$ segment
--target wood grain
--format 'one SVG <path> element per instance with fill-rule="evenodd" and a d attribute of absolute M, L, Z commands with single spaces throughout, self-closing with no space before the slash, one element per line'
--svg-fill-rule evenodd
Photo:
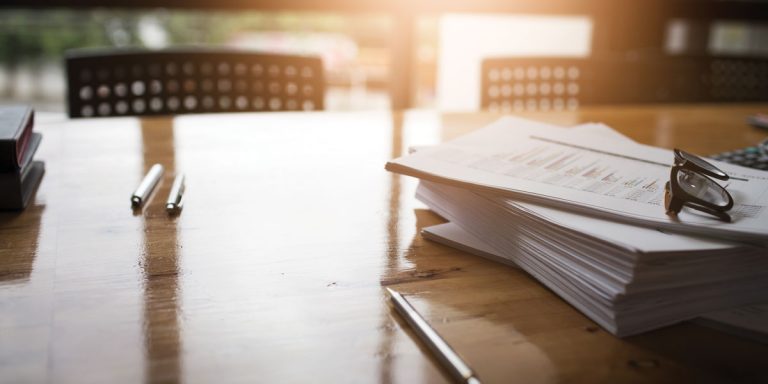
<path fill-rule="evenodd" d="M 350 113 L 205 115 L 150 119 L 102 119 L 69 121 L 43 117 L 35 128 L 45 135 L 38 157 L 47 161 L 47 171 L 33 204 L 22 213 L 0 213 L 0 383 L 234 382 L 437 383 L 448 379 L 389 306 L 382 286 L 392 286 L 407 294 L 413 304 L 476 370 L 484 382 L 766 382 L 764 362 L 768 347 L 691 324 L 682 324 L 622 340 L 608 334 L 524 273 L 421 239 L 419 229 L 442 221 L 412 198 L 416 181 L 384 172 L 383 163 L 414 145 L 434 144 L 479 127 L 499 117 L 490 113 L 444 114 L 424 111 Z M 704 154 L 751 145 L 766 135 L 743 124 L 747 114 L 768 110 L 768 105 L 686 105 L 596 108 L 526 116 L 564 125 L 602 120 L 640 142 Z M 167 167 L 161 184 L 143 210 L 131 211 L 129 198 L 146 169 L 156 162 Z M 168 216 L 163 208 L 175 171 L 187 174 L 186 206 L 179 217 Z"/>

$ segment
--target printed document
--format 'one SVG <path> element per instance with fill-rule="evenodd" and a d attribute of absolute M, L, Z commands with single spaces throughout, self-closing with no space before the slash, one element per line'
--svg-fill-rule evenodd
<path fill-rule="evenodd" d="M 736 206 L 730 211 L 733 221 L 728 223 L 686 208 L 675 218 L 667 215 L 663 207 L 664 185 L 668 180 L 674 156 L 672 151 L 630 142 L 620 142 L 616 140 L 595 140 L 593 135 L 564 135 L 562 129 L 545 124 L 507 116 L 478 131 L 438 146 L 426 148 L 411 155 L 395 159 L 387 164 L 388 170 L 424 179 L 460 185 L 466 188 L 488 190 L 513 198 L 530 201 L 609 219 L 681 232 L 720 237 L 768 245 L 768 172 L 760 171 L 716 161 L 711 161 L 731 176 L 730 180 L 721 183 L 733 196 Z"/>

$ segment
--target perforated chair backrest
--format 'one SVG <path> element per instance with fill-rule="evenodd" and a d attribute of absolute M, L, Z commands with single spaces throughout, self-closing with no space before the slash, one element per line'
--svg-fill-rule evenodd
<path fill-rule="evenodd" d="M 574 109 L 581 105 L 604 104 L 678 102 L 735 102 L 768 100 L 768 60 L 755 58 L 669 56 L 657 55 L 645 57 L 561 58 L 492 58 L 483 60 L 481 78 L 481 108 L 495 110 L 549 110 Z"/>
<path fill-rule="evenodd" d="M 554 59 L 514 58 L 495 58 L 483 60 L 482 65 L 481 96 L 481 106 L 488 109 L 519 110 L 523 109 L 532 110 L 560 110 L 568 108 L 572 109 L 578 107 L 584 100 L 585 85 L 591 80 L 591 73 L 585 71 L 585 61 L 581 59 L 558 58 Z"/>
<path fill-rule="evenodd" d="M 324 74 L 321 60 L 315 57 L 254 53 L 226 50 L 167 50 L 163 51 L 122 51 L 102 52 L 74 51 L 67 54 L 66 62 L 68 83 L 68 109 L 70 117 L 91 117 L 253 111 L 324 110 Z"/>
<path fill-rule="evenodd" d="M 713 101 L 768 101 L 768 59 L 756 58 L 710 58 L 703 77 L 708 92 L 707 97 Z"/>

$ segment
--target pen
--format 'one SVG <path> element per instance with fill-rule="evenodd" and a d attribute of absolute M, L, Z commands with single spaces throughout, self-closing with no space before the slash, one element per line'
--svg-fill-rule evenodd
<path fill-rule="evenodd" d="M 185 176 L 182 174 L 178 174 L 175 178 L 170 191 L 166 204 L 166 210 L 170 213 L 179 212 L 183 207 L 183 194 L 185 190 Z"/>
<path fill-rule="evenodd" d="M 480 384 L 480 381 L 471 369 L 460 357 L 419 314 L 408 302 L 401 294 L 387 287 L 387 290 L 397 311 L 403 316 L 419 337 L 429 348 L 435 354 L 438 359 L 449 371 L 454 380 L 459 383 L 476 384 Z"/>
<path fill-rule="evenodd" d="M 162 165 L 158 164 L 154 164 L 143 179 L 131 197 L 131 203 L 133 207 L 140 207 L 146 200 L 159 181 L 163 173 L 164 169 Z"/>

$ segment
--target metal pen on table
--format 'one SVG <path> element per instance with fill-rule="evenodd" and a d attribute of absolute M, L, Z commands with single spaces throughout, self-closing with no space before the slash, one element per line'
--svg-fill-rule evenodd
<path fill-rule="evenodd" d="M 159 164 L 154 164 L 143 179 L 131 197 L 131 203 L 134 208 L 140 207 L 144 203 L 160 180 L 164 170 L 163 166 Z"/>
<path fill-rule="evenodd" d="M 167 212 L 172 213 L 178 213 L 183 207 L 184 196 L 183 195 L 185 191 L 185 176 L 182 174 L 178 174 L 175 178 L 170 191 L 166 204 L 166 208 Z"/>
<path fill-rule="evenodd" d="M 477 384 L 481 383 L 473 371 L 449 345 L 445 341 L 419 314 L 408 302 L 401 294 L 387 287 L 387 290 L 397 311 L 401 314 L 419 337 L 429 348 L 443 365 L 448 369 L 453 379 L 458 383 Z"/>

